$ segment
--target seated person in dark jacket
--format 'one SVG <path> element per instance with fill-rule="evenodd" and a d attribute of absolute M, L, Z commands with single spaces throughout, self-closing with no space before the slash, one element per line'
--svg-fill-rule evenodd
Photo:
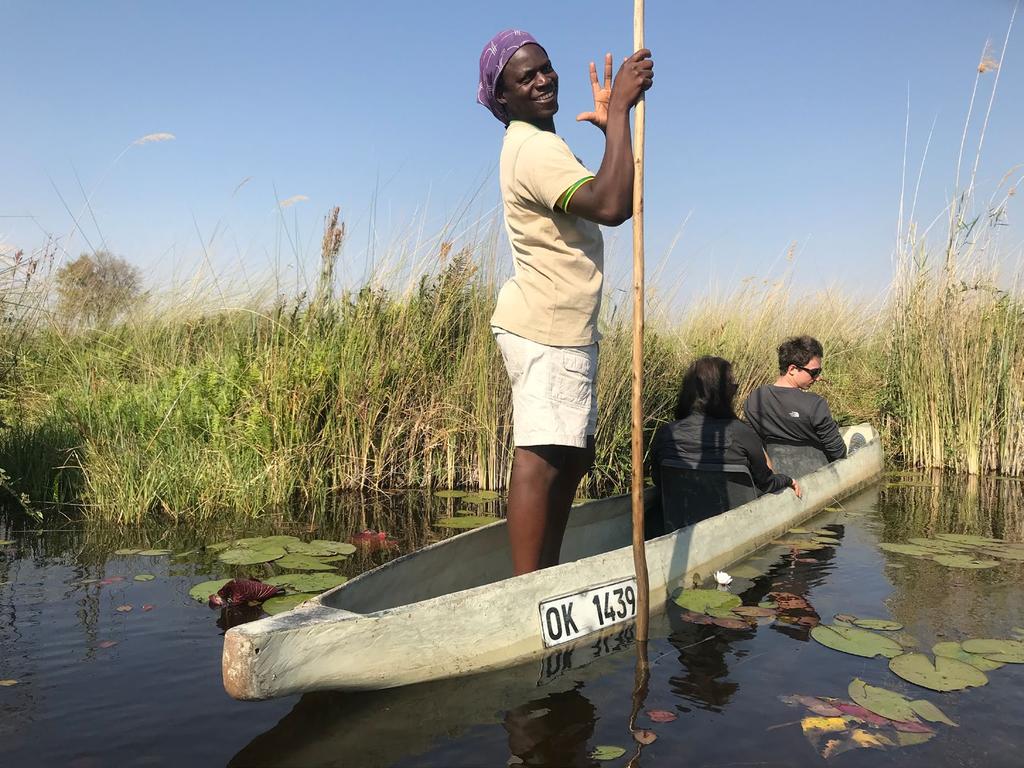
<path fill-rule="evenodd" d="M 669 460 L 706 464 L 740 464 L 748 467 L 754 484 L 760 493 L 778 492 L 792 487 L 798 497 L 802 494 L 798 483 L 791 477 L 773 472 L 769 466 L 762 443 L 752 428 L 739 420 L 733 410 L 733 402 L 737 389 L 730 362 L 720 357 L 705 356 L 695 361 L 684 375 L 677 401 L 674 421 L 664 425 L 656 432 L 650 452 L 652 476 L 655 484 L 660 484 L 661 462 Z"/>
<path fill-rule="evenodd" d="M 824 398 L 808 391 L 818 380 L 822 371 L 823 347 L 817 340 L 808 335 L 786 339 L 778 349 L 779 376 L 775 382 L 755 389 L 746 400 L 744 407 L 746 419 L 766 445 L 779 444 L 812 446 L 820 450 L 829 463 L 844 458 L 847 453 L 846 445 Z"/>

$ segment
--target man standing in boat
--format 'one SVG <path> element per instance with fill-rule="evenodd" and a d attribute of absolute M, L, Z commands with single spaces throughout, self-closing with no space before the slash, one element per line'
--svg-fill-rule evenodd
<path fill-rule="evenodd" d="M 603 239 L 598 225 L 619 226 L 631 216 L 634 166 L 628 113 L 653 82 L 651 51 L 641 50 L 624 60 L 612 86 L 612 56 L 605 56 L 603 85 L 599 81 L 595 64 L 589 64 L 595 110 L 576 116 L 578 121 L 589 121 L 603 131 L 607 143 L 598 173 L 589 172 L 555 132 L 554 117 L 558 109 L 558 77 L 544 49 L 527 32 L 506 29 L 488 42 L 480 56 L 478 101 L 506 126 L 500 161 L 500 183 L 506 228 L 514 257 L 515 275 L 502 287 L 490 322 L 512 384 L 514 453 L 507 514 L 513 567 L 516 575 L 557 564 L 567 520 L 579 482 L 593 463 L 597 413 L 596 382 L 599 332 L 597 326 L 603 283 Z"/>

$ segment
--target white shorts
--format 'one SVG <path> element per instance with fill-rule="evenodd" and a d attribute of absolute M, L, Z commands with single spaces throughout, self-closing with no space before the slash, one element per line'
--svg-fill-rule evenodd
<path fill-rule="evenodd" d="M 587 437 L 596 434 L 597 416 L 596 380 L 598 367 L 598 343 L 578 347 L 560 347 L 544 345 L 492 326 L 496 342 L 501 352 L 511 383 L 513 407 L 513 440 L 516 447 L 540 445 L 559 445 L 583 448 L 587 446 Z"/>

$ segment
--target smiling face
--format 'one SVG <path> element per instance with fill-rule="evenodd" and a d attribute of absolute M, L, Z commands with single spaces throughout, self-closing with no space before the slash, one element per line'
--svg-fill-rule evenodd
<path fill-rule="evenodd" d="M 558 109 L 558 78 L 545 51 L 538 45 L 528 44 L 520 47 L 507 63 L 501 74 L 496 95 L 497 101 L 503 105 L 510 120 L 520 120 L 546 128 L 553 128 L 553 118 Z"/>

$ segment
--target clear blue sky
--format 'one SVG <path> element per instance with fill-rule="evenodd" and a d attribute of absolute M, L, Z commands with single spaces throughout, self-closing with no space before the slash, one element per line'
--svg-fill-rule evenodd
<path fill-rule="evenodd" d="M 45 231 L 60 235 L 70 254 L 102 244 L 142 266 L 154 281 L 194 270 L 202 258 L 201 234 L 215 268 L 256 273 L 315 255 L 323 214 L 338 203 L 353 232 L 345 258 L 350 275 L 362 270 L 371 220 L 377 227 L 378 249 L 407 235 L 412 222 L 431 234 L 469 202 L 469 220 L 498 204 L 496 169 L 502 126 L 474 101 L 478 52 L 494 31 L 511 26 L 528 29 L 545 45 L 562 79 L 557 129 L 585 163 L 596 169 L 603 146 L 598 130 L 573 118 L 591 103 L 585 67 L 609 49 L 620 59 L 631 48 L 632 3 L 603 1 L 489 4 L 460 0 L 449 2 L 45 2 L 0 0 L 5 62 L 0 80 L 0 241 L 31 250 Z M 787 247 L 796 242 L 798 283 L 834 283 L 868 293 L 887 284 L 896 225 L 909 88 L 911 179 L 916 173 L 930 128 L 936 121 L 917 211 L 927 221 L 940 211 L 952 189 L 955 162 L 976 68 L 987 38 L 1000 51 L 1013 7 L 1013 0 L 879 0 L 696 3 L 684 0 L 648 0 L 647 39 L 656 61 L 656 83 L 648 98 L 646 222 L 649 263 L 660 261 L 686 220 L 667 267 L 693 290 L 779 274 Z M 1024 154 L 1024 18 L 1016 19 L 983 154 L 979 184 L 986 194 Z M 84 200 L 75 174 L 94 201 L 77 234 L 57 190 L 77 216 Z M 618 270 L 628 262 L 629 225 L 611 239 Z M 156 132 L 172 132 L 176 140 L 131 147 L 111 169 L 111 164 L 134 139 Z M 983 76 L 977 115 L 983 114 L 995 72 Z M 285 211 L 286 231 L 275 200 L 308 196 Z"/>

